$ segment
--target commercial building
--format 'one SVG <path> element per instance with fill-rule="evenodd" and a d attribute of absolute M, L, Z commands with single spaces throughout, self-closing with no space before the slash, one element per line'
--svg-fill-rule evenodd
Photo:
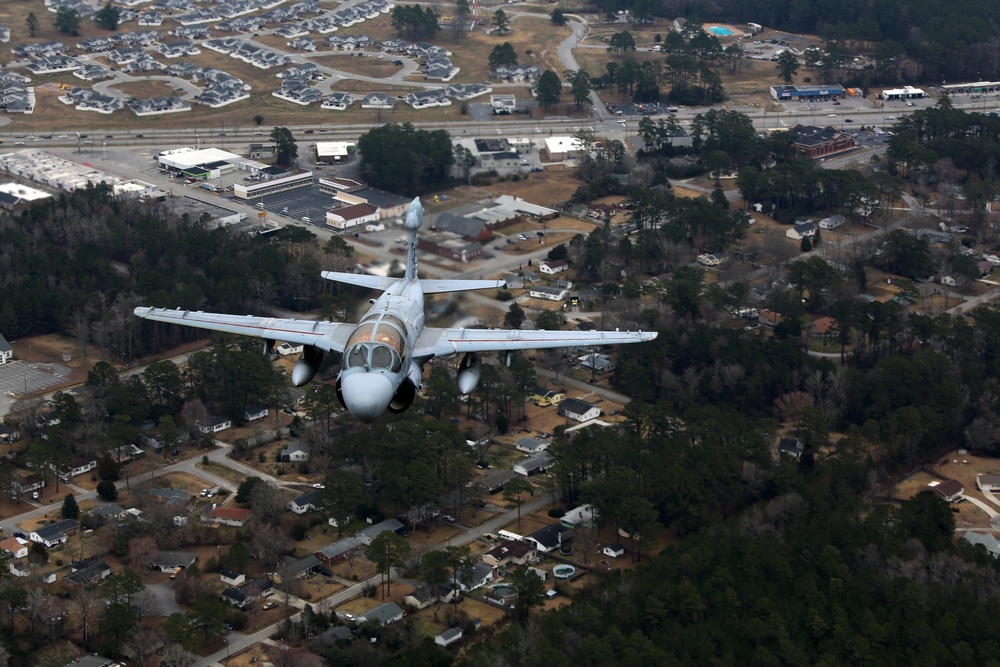
<path fill-rule="evenodd" d="M 807 85 L 799 86 L 791 85 L 771 86 L 770 91 L 772 98 L 778 101 L 819 101 L 841 99 L 847 95 L 846 89 L 839 84 L 831 85 Z"/>

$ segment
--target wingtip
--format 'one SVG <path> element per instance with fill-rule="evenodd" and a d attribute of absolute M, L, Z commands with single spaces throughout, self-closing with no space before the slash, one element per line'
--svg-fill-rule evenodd
<path fill-rule="evenodd" d="M 141 318 L 145 318 L 151 312 L 152 308 L 150 307 L 136 307 L 133 314 Z"/>

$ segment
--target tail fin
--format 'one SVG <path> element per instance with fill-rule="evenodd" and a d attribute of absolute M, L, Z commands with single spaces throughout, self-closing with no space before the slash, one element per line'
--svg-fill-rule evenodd
<path fill-rule="evenodd" d="M 417 279 L 417 258 L 416 254 L 417 246 L 417 230 L 422 226 L 423 218 L 423 208 L 418 196 L 412 200 L 405 214 L 405 226 L 409 232 L 407 251 L 407 259 L 405 271 L 405 279 L 407 282 Z"/>

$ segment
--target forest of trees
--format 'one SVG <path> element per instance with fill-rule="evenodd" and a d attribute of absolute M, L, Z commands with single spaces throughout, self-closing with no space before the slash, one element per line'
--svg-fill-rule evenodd
<path fill-rule="evenodd" d="M 817 0 L 778 0 L 762 3 L 745 0 L 722 0 L 708 5 L 682 2 L 658 2 L 654 0 L 602 0 L 597 4 L 605 13 L 628 9 L 636 20 L 650 15 L 670 19 L 683 16 L 692 24 L 713 21 L 736 23 L 756 22 L 773 29 L 801 34 L 817 34 L 824 38 L 826 50 L 831 53 L 830 62 L 837 63 L 839 53 L 860 49 L 870 50 L 877 64 L 873 70 L 840 70 L 844 85 L 864 85 L 867 80 L 891 84 L 903 82 L 939 83 L 943 80 L 953 81 L 998 80 L 1000 74 L 1000 42 L 986 17 L 995 16 L 996 1 L 978 2 L 961 0 L 958 4 L 943 6 L 924 0 L 829 5 Z"/>

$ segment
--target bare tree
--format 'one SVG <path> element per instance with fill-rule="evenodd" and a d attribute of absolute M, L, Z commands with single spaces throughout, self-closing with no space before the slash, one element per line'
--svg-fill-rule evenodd
<path fill-rule="evenodd" d="M 272 484 L 268 482 L 263 482 L 253 486 L 250 494 L 249 503 L 254 515 L 260 522 L 273 523 L 283 508 L 280 503 L 276 487 Z"/>
<path fill-rule="evenodd" d="M 185 402 L 181 410 L 181 418 L 184 424 L 188 428 L 195 428 L 199 425 L 203 425 L 208 423 L 210 415 L 208 410 L 202 401 L 195 399 L 191 399 Z"/>
<path fill-rule="evenodd" d="M 160 662 L 161 667 L 188 667 L 195 662 L 194 656 L 190 653 L 179 643 L 171 643 L 166 646 L 163 651 Z"/>
<path fill-rule="evenodd" d="M 104 606 L 104 598 L 99 592 L 97 588 L 82 588 L 77 593 L 72 603 L 72 607 L 77 612 L 83 633 L 84 645 L 89 645 L 91 628 L 100 619 Z"/>
<path fill-rule="evenodd" d="M 129 563 L 133 569 L 140 572 L 151 568 L 155 562 L 158 549 L 157 541 L 154 537 L 149 536 L 130 539 L 128 546 L 128 557 Z"/>
<path fill-rule="evenodd" d="M 254 528 L 250 547 L 251 555 L 271 565 L 276 564 L 278 556 L 285 550 L 287 542 L 287 535 L 282 528 L 270 524 L 257 522 Z"/>

